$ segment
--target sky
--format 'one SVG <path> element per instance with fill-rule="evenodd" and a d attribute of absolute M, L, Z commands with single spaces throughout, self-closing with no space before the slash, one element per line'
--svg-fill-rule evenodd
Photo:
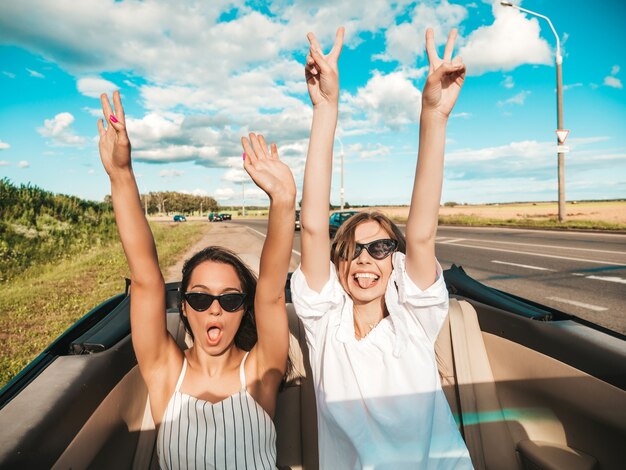
<path fill-rule="evenodd" d="M 417 155 L 421 94 L 427 70 L 423 32 L 432 26 L 441 55 L 449 29 L 459 28 L 456 51 L 468 66 L 465 84 L 448 123 L 442 202 L 485 203 L 557 200 L 557 170 L 555 37 L 547 21 L 492 1 L 280 0 L 271 1 L 103 0 L 0 0 L 0 175 L 19 185 L 29 183 L 47 190 L 101 201 L 111 188 L 98 156 L 96 119 L 101 116 L 98 96 L 119 89 L 124 103 L 139 191 L 175 191 L 215 197 L 221 205 L 265 204 L 269 201 L 242 170 L 240 138 L 252 130 L 277 143 L 281 157 L 292 169 L 300 195 L 312 112 L 302 68 L 308 48 L 307 32 L 314 31 L 328 52 L 338 25 L 346 26 L 346 40 L 339 64 L 341 89 L 331 202 L 340 204 L 340 156 L 344 158 L 345 201 L 351 204 L 409 204 Z M 528 0 L 513 2 L 550 18 L 560 39 L 563 58 L 564 129 L 568 129 L 565 175 L 567 200 L 626 198 L 626 57 L 625 2 L 614 0 Z"/>

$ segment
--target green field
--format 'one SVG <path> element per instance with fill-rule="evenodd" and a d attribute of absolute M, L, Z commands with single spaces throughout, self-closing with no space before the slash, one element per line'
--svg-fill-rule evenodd
<path fill-rule="evenodd" d="M 123 291 L 125 283 L 124 278 L 130 276 L 120 242 L 115 238 L 94 247 L 75 252 L 72 256 L 31 267 L 3 284 L 0 293 L 0 387 L 4 385 L 72 324 L 94 307 L 108 298 Z M 210 224 L 190 222 L 185 224 L 173 224 L 156 223 L 151 225 L 157 245 L 162 270 L 176 263 L 183 253 L 211 229 Z"/>

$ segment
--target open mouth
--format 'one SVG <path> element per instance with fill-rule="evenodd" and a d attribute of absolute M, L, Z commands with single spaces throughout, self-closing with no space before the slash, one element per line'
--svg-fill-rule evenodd
<path fill-rule="evenodd" d="M 373 273 L 355 273 L 353 277 L 356 284 L 362 289 L 367 289 L 371 287 L 376 284 L 380 277 Z"/>
<path fill-rule="evenodd" d="M 211 326 L 211 327 L 207 329 L 207 340 L 209 344 L 210 345 L 214 345 L 218 344 L 221 338 L 222 334 L 222 329 L 216 326 Z"/>

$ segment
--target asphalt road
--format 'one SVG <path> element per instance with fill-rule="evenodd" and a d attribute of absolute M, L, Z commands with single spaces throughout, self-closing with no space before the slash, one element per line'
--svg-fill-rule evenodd
<path fill-rule="evenodd" d="M 443 226 L 438 229 L 437 244 L 437 256 L 444 269 L 454 263 L 463 267 L 470 276 L 485 284 L 583 318 L 626 335 L 626 235 L 614 234 L 491 228 L 449 227 Z M 262 233 L 266 232 L 267 221 L 263 220 L 234 220 L 230 223 L 244 224 Z M 298 256 L 301 251 L 300 234 L 296 232 L 294 240 L 294 255 Z"/>

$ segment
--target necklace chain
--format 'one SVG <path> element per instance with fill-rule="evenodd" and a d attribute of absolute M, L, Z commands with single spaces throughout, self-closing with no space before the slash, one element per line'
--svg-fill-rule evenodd
<path fill-rule="evenodd" d="M 376 321 L 372 323 L 367 323 L 366 325 L 369 329 L 365 334 L 361 334 L 357 332 L 357 328 L 358 324 L 355 320 L 355 335 L 359 338 L 357 339 L 362 339 L 366 337 L 388 314 L 388 312 L 386 306 L 387 305 L 383 305 L 383 314 L 382 318 L 381 318 Z M 354 314 L 358 313 L 358 309 L 354 305 Z"/>
<path fill-rule="evenodd" d="M 355 330 L 355 332 L 359 338 L 360 339 L 364 338 L 365 337 L 379 324 L 382 319 L 379 320 L 373 323 L 368 323 L 367 326 L 369 329 L 366 333 L 362 335 Z"/>

